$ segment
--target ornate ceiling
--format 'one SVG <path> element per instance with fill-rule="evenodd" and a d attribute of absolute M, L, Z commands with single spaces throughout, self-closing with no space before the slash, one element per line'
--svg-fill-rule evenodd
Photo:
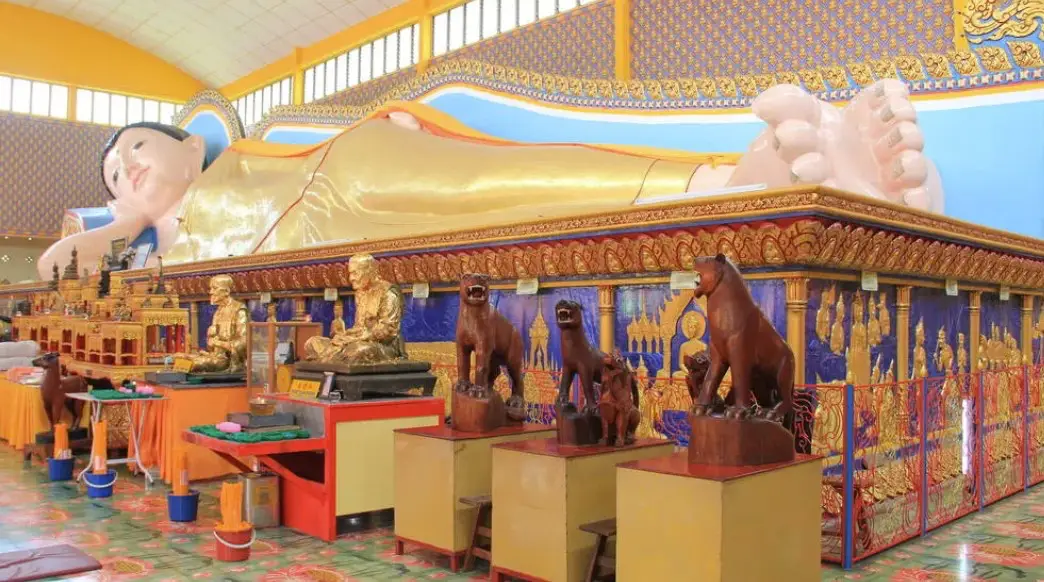
<path fill-rule="evenodd" d="M 13 3 L 52 13 L 101 30 L 166 60 L 210 86 L 219 87 L 292 53 L 295 47 L 307 46 L 404 2 L 404 0 L 7 0 Z"/>

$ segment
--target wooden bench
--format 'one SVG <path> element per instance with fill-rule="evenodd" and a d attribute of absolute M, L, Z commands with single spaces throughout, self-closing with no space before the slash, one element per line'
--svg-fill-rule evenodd
<path fill-rule="evenodd" d="M 596 580 L 615 580 L 615 557 L 605 555 L 609 539 L 616 535 L 616 518 L 582 524 L 579 529 L 597 536 L 596 546 L 589 565 L 586 580 L 590 582 Z"/>
<path fill-rule="evenodd" d="M 483 558 L 488 562 L 492 563 L 492 532 L 491 528 L 492 500 L 491 496 L 477 496 L 473 497 L 461 497 L 459 502 L 477 508 L 470 545 L 466 552 L 463 570 L 467 571 L 472 569 L 476 557 Z M 483 543 L 483 539 L 488 545 L 488 549 Z M 487 519 L 490 523 L 487 527 Z"/>

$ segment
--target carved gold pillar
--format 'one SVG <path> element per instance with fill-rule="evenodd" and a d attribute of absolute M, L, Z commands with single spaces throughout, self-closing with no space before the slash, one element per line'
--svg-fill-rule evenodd
<path fill-rule="evenodd" d="M 194 351 L 199 349 L 197 338 L 198 338 L 199 334 L 197 329 L 199 325 L 199 319 L 198 302 L 190 302 L 189 307 L 189 325 L 186 331 L 186 340 L 185 345 L 188 351 Z"/>
<path fill-rule="evenodd" d="M 598 289 L 598 309 L 600 321 L 600 327 L 599 347 L 604 353 L 611 354 L 615 349 L 615 287 L 611 286 L 600 286 Z"/>
<path fill-rule="evenodd" d="M 897 380 L 906 380 L 910 378 L 909 362 L 910 346 L 910 320 L 911 286 L 898 286 L 897 290 L 896 313 L 896 334 L 897 352 L 896 356 L 897 374 Z"/>
<path fill-rule="evenodd" d="M 1027 364 L 1031 364 L 1033 360 L 1032 355 L 1033 333 L 1033 317 L 1034 297 L 1029 295 L 1024 295 L 1022 298 L 1022 309 L 1020 349 L 1023 356 L 1023 363 Z"/>
<path fill-rule="evenodd" d="M 979 370 L 978 354 L 979 346 L 979 340 L 981 333 L 981 291 L 971 291 L 969 294 L 969 338 L 968 347 L 971 361 L 970 366 L 971 370 Z"/>
<path fill-rule="evenodd" d="M 294 312 L 293 321 L 304 321 L 307 311 L 307 304 L 305 296 L 295 296 L 293 299 Z"/>
<path fill-rule="evenodd" d="M 795 356 L 795 384 L 806 384 L 805 364 L 807 345 L 805 336 L 807 316 L 808 292 L 808 279 L 804 277 L 785 279 L 786 305 L 786 339 Z"/>

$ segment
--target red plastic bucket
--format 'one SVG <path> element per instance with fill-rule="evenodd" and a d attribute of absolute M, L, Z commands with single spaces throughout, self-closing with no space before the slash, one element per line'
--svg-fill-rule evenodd
<path fill-rule="evenodd" d="M 250 556 L 250 549 L 255 540 L 255 531 L 253 527 L 239 532 L 226 532 L 215 530 L 213 532 L 216 542 L 216 557 L 219 561 L 230 562 L 239 562 L 248 560 Z"/>

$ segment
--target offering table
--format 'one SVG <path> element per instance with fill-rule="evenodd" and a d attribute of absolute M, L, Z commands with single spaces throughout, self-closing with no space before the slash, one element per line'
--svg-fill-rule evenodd
<path fill-rule="evenodd" d="M 140 441 L 141 452 L 129 451 L 131 456 L 137 455 L 146 466 L 158 467 L 160 479 L 168 483 L 174 481 L 176 452 L 183 447 L 187 453 L 186 466 L 191 480 L 211 479 L 240 472 L 241 465 L 229 461 L 205 447 L 187 445 L 181 441 L 181 433 L 193 425 L 214 424 L 224 421 L 229 413 L 247 410 L 248 392 L 244 385 L 191 385 L 183 386 L 151 385 L 157 394 L 162 395 L 165 399 L 145 408 L 137 403 L 132 404 L 133 422 L 141 422 L 141 414 L 145 415 Z M 128 445 L 133 449 L 134 443 Z"/>
<path fill-rule="evenodd" d="M 181 435 L 185 441 L 209 449 L 230 463 L 245 471 L 252 470 L 242 459 L 253 456 L 268 469 L 281 477 L 280 498 L 283 525 L 326 541 L 332 541 L 338 536 L 338 518 L 394 507 L 394 482 L 393 478 L 394 432 L 398 429 L 443 424 L 445 406 L 443 399 L 423 397 L 333 402 L 314 399 L 300 399 L 282 394 L 271 396 L 276 402 L 276 411 L 294 413 L 299 425 L 311 434 L 311 438 L 255 443 L 239 443 L 205 436 L 186 430 Z"/>

